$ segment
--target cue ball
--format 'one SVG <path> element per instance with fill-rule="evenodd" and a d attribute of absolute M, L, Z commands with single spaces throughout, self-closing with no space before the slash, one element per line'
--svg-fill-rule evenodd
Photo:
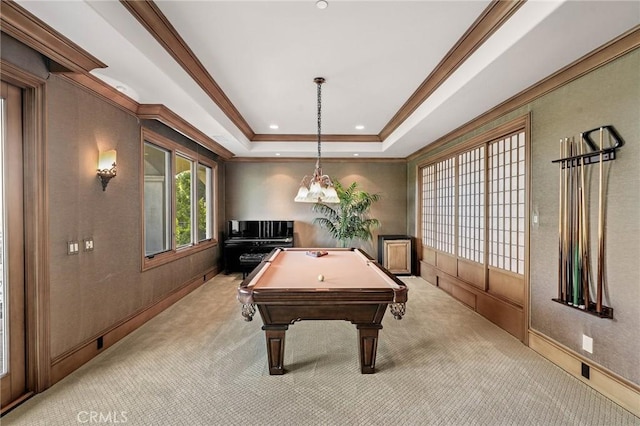
<path fill-rule="evenodd" d="M 321 274 L 319 274 L 317 278 L 319 282 L 320 280 L 321 282 L 324 281 L 324 276 Z"/>

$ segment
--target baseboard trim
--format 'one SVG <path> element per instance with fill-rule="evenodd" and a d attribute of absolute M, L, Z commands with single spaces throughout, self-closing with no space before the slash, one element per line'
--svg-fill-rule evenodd
<path fill-rule="evenodd" d="M 605 368 L 587 359 L 552 339 L 534 330 L 529 329 L 529 347 L 556 365 L 632 413 L 640 418 L 640 387 L 622 378 Z M 587 379 L 582 376 L 582 363 L 589 365 L 591 378 Z"/>
<path fill-rule="evenodd" d="M 57 357 L 51 360 L 51 385 L 55 384 L 87 362 L 163 311 L 219 273 L 218 267 L 213 267 L 194 278 L 186 282 L 181 286 L 170 293 L 165 297 L 142 309 L 105 330 Z"/>
<path fill-rule="evenodd" d="M 10 403 L 5 406 L 2 407 L 0 413 L 0 417 L 5 415 L 31 397 L 36 393 L 31 391 L 26 393 Z M 1 420 L 0 423 L 1 425 Z"/>

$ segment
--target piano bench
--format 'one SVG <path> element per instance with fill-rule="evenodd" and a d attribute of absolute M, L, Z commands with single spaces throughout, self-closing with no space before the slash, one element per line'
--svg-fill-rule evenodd
<path fill-rule="evenodd" d="M 246 277 L 253 269 L 259 265 L 262 261 L 269 253 L 244 253 L 239 256 L 239 262 L 243 275 L 243 279 L 247 278 Z"/>

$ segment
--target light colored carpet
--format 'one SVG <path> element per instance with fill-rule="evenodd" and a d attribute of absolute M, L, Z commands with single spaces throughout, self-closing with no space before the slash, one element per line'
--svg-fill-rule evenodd
<path fill-rule="evenodd" d="M 357 332 L 353 324 L 338 321 L 300 322 L 289 327 L 285 349 L 285 376 L 268 376 L 264 334 L 259 313 L 252 322 L 243 322 L 235 296 L 240 277 L 219 275 L 44 393 L 40 393 L 2 418 L 2 425 L 66 425 L 89 424 L 167 425 L 566 425 L 640 425 L 639 419 L 544 359 L 516 339 L 420 278 L 402 278 L 410 288 L 406 317 L 398 322 L 387 312 L 380 335 L 375 375 L 361 375 L 358 362 Z"/>

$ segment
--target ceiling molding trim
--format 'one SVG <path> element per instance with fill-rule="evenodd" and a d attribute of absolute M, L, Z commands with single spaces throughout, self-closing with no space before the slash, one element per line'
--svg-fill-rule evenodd
<path fill-rule="evenodd" d="M 318 136 L 314 134 L 256 134 L 250 142 L 316 142 Z M 362 135 L 350 134 L 346 135 L 336 134 L 322 134 L 322 142 L 381 142 L 380 138 L 376 135 Z"/>
<path fill-rule="evenodd" d="M 25 71 L 11 63 L 10 63 L 0 58 L 0 75 L 1 79 L 21 88 L 28 88 L 37 87 L 44 84 L 46 80 Z"/>
<path fill-rule="evenodd" d="M 232 158 L 234 154 L 203 133 L 165 106 L 160 104 L 140 104 L 137 110 L 136 115 L 141 119 L 151 119 L 159 121 L 184 135 L 218 155 L 225 160 Z"/>
<path fill-rule="evenodd" d="M 228 162 L 249 163 L 259 163 L 270 162 L 283 163 L 306 162 L 310 162 L 312 159 L 308 157 L 235 157 L 228 160 Z M 399 163 L 406 164 L 408 159 L 402 158 L 330 158 L 322 157 L 322 163 L 370 163 Z"/>
<path fill-rule="evenodd" d="M 100 97 L 107 102 L 128 112 L 140 119 L 153 119 L 159 121 L 191 139 L 195 142 L 210 150 L 226 160 L 234 156 L 234 154 L 200 131 L 163 105 L 155 104 L 140 104 L 130 98 L 102 81 L 98 78 L 90 74 L 64 74 L 62 77 L 75 84 Z"/>
<path fill-rule="evenodd" d="M 469 150 L 480 145 L 518 132 L 529 127 L 532 112 L 528 112 L 523 115 L 515 118 L 485 132 L 480 133 L 463 142 L 449 146 L 426 158 L 417 164 L 418 168 L 435 163 L 443 159 Z"/>
<path fill-rule="evenodd" d="M 53 61 L 50 65 L 50 72 L 88 72 L 97 68 L 106 68 L 106 65 L 67 38 L 50 27 L 13 1 L 2 0 L 0 11 L 0 25 L 1 31 L 40 53 Z"/>
<path fill-rule="evenodd" d="M 63 77 L 99 96 L 111 104 L 135 115 L 138 109 L 139 105 L 136 101 L 125 95 L 114 88 L 108 85 L 98 78 L 91 74 L 85 73 L 81 74 L 65 74 Z"/>
<path fill-rule="evenodd" d="M 223 112 L 250 141 L 255 134 L 247 122 L 201 63 L 193 52 L 153 1 L 149 0 L 141 1 L 132 1 L 120 0 L 121 4 L 134 16 L 174 59 L 193 79 L 214 102 L 220 107 Z"/>
<path fill-rule="evenodd" d="M 392 133 L 448 78 L 452 75 L 465 60 L 470 56 L 524 4 L 526 0 L 505 1 L 493 0 L 473 24 L 463 35 L 442 60 L 387 124 L 379 133 L 380 140 L 384 141 Z"/>
<path fill-rule="evenodd" d="M 412 161 L 435 150 L 457 138 L 504 115 L 533 101 L 611 62 L 640 47 L 640 25 L 570 64 L 483 114 L 468 122 L 407 157 L 407 161 Z"/>

